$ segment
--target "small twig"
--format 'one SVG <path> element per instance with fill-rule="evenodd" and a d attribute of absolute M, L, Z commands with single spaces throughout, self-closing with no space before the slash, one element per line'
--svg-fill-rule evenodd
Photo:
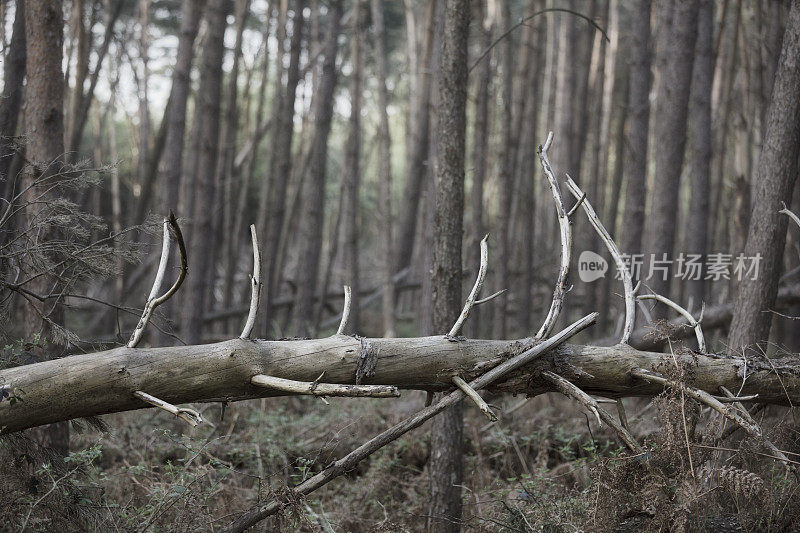
<path fill-rule="evenodd" d="M 659 294 L 649 294 L 636 297 L 640 300 L 655 300 L 665 304 L 672 308 L 682 315 L 689 323 L 690 326 L 694 328 L 695 333 L 698 343 L 698 348 L 701 353 L 707 353 L 707 349 L 704 337 L 700 323 L 683 307 L 671 300 Z"/>
<path fill-rule="evenodd" d="M 251 377 L 251 384 L 261 387 L 274 389 L 297 394 L 321 396 L 366 397 L 399 397 L 400 394 L 396 386 L 382 385 L 362 385 L 340 384 L 297 381 L 260 374 Z"/>
<path fill-rule="evenodd" d="M 342 315 L 340 323 L 336 333 L 336 335 L 342 335 L 347 325 L 349 318 L 352 296 L 352 291 L 350 285 L 344 285 L 344 303 Z"/>
<path fill-rule="evenodd" d="M 632 284 L 631 276 L 618 247 L 609 233 L 600 220 L 592 206 L 586 198 L 586 194 L 567 174 L 567 187 L 575 198 L 580 198 L 574 209 L 582 205 L 589 221 L 606 246 L 612 256 L 621 275 L 624 289 L 625 309 L 625 322 L 620 343 L 628 343 L 634 328 L 636 307 L 635 302 L 635 290 Z"/>
<path fill-rule="evenodd" d="M 259 249 L 255 224 L 250 226 L 253 250 L 253 272 L 251 280 L 251 298 L 250 307 L 246 323 L 240 336 L 241 339 L 249 339 L 255 324 L 259 307 L 261 289 L 262 285 L 261 280 L 261 255 Z"/>
<path fill-rule="evenodd" d="M 569 9 L 561 8 L 548 8 L 536 12 L 522 18 L 510 27 L 502 34 L 485 50 L 481 54 L 473 63 L 469 69 L 469 73 L 487 56 L 496 45 L 509 36 L 512 32 L 532 19 L 540 15 L 551 12 L 564 12 L 576 16 L 585 20 L 599 31 L 600 31 L 605 39 L 610 42 L 610 40 L 604 29 L 593 20 L 585 15 Z"/>
<path fill-rule="evenodd" d="M 560 267 L 551 305 L 547 315 L 540 329 L 534 338 L 539 339 L 546 338 L 552 331 L 563 306 L 564 297 L 567 291 L 566 284 L 571 258 L 572 233 L 571 228 L 571 223 L 568 217 L 558 183 L 550 164 L 547 152 L 553 141 L 553 132 L 549 132 L 548 136 L 544 145 L 539 147 L 538 155 L 552 194 L 556 209 L 560 231 L 561 249 L 561 258 Z"/>
<path fill-rule="evenodd" d="M 567 216 L 571 218 L 573 214 L 577 211 L 584 202 L 585 201 L 587 196 L 585 192 L 580 196 L 580 197 L 572 208 L 571 208 L 567 214 Z"/>
<path fill-rule="evenodd" d="M 469 294 L 458 318 L 447 335 L 449 337 L 456 337 L 461 328 L 468 317 L 470 312 L 474 306 L 485 302 L 476 300 L 483 286 L 488 267 L 488 233 L 480 242 L 480 263 L 478 272 L 475 283 Z M 486 301 L 502 293 L 498 292 L 491 296 Z"/>
<path fill-rule="evenodd" d="M 153 396 L 142 391 L 136 391 L 132 394 L 137 398 L 156 407 L 168 412 L 182 419 L 188 423 L 193 427 L 195 427 L 203 422 L 201 415 L 196 411 L 192 409 L 178 407 Z"/>
<path fill-rule="evenodd" d="M 181 231 L 174 214 L 170 211 L 168 218 L 164 220 L 164 233 L 161 259 L 155 280 L 140 320 L 130 338 L 127 347 L 132 348 L 136 347 L 140 341 L 146 327 L 155 309 L 166 301 L 177 292 L 185 278 L 187 270 L 187 257 L 185 245 Z M 173 231 L 179 247 L 180 257 L 180 269 L 178 277 L 169 290 L 159 297 L 156 296 L 160 290 L 166 271 L 170 247 L 170 226 Z"/>
<path fill-rule="evenodd" d="M 587 394 L 578 387 L 561 376 L 552 372 L 544 371 L 541 376 L 555 386 L 560 392 L 584 405 L 588 409 L 592 412 L 600 424 L 604 421 L 617 433 L 625 445 L 635 453 L 643 453 L 645 450 L 636 440 L 625 427 L 615 420 L 613 416 L 603 409 L 596 400 Z"/>
<path fill-rule="evenodd" d="M 793 220 L 798 227 L 800 227 L 800 218 L 793 212 L 787 208 L 786 204 L 782 202 L 783 208 L 778 213 L 787 215 L 787 216 Z"/>
<path fill-rule="evenodd" d="M 618 414 L 619 419 L 621 424 L 626 430 L 631 431 L 629 426 L 626 412 L 622 398 L 617 398 L 615 402 Z"/>
<path fill-rule="evenodd" d="M 487 297 L 477 300 L 474 304 L 475 306 L 480 305 L 486 303 L 503 294 L 508 291 L 505 288 L 498 291 Z"/>
<path fill-rule="evenodd" d="M 470 387 L 468 383 L 459 376 L 453 376 L 452 380 L 455 385 L 468 397 L 491 422 L 497 421 L 497 416 L 492 411 L 488 405 L 478 393 L 474 389 Z"/>

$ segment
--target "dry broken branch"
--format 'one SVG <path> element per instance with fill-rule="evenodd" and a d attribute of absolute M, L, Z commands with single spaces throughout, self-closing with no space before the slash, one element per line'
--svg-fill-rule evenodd
<path fill-rule="evenodd" d="M 255 225 L 250 226 L 253 250 L 253 272 L 251 280 L 251 298 L 250 307 L 246 323 L 240 336 L 241 339 L 248 339 L 250 336 L 254 327 L 260 303 L 260 296 L 262 284 L 261 281 L 261 257 L 258 244 Z"/>
<path fill-rule="evenodd" d="M 497 417 L 491 410 L 487 403 L 483 399 L 475 390 L 470 387 L 468 383 L 458 376 L 453 376 L 453 382 L 479 409 L 491 422 L 496 421 Z"/>
<path fill-rule="evenodd" d="M 643 448 L 630 433 L 627 428 L 627 422 L 622 414 L 620 417 L 622 423 L 616 421 L 613 416 L 603 409 L 596 400 L 587 394 L 582 390 L 566 379 L 550 371 L 545 371 L 540 375 L 551 383 L 562 393 L 574 399 L 585 406 L 594 414 L 599 422 L 604 421 L 615 430 L 625 445 L 632 451 L 638 454 L 644 452 Z"/>
<path fill-rule="evenodd" d="M 683 391 L 689 396 L 700 402 L 705 404 L 742 428 L 746 433 L 760 442 L 772 451 L 784 464 L 788 465 L 788 458 L 770 442 L 765 438 L 761 429 L 749 415 L 740 414 L 724 404 L 708 392 L 696 388 L 677 381 L 671 380 L 656 372 L 638 368 L 630 371 L 632 376 L 667 387 Z"/>
<path fill-rule="evenodd" d="M 563 300 L 567 290 L 566 284 L 571 258 L 572 236 L 571 223 L 566 211 L 558 183 L 550 164 L 547 152 L 553 141 L 553 132 L 550 132 L 544 145 L 540 145 L 538 153 L 541 164 L 554 200 L 560 232 L 561 252 L 560 267 L 551 305 L 547 315 L 540 329 L 535 336 L 536 339 L 546 338 L 553 330 L 563 305 Z"/>
<path fill-rule="evenodd" d="M 132 348 L 136 347 L 140 341 L 146 327 L 150 320 L 155 309 L 175 294 L 185 279 L 187 267 L 186 249 L 181 230 L 174 215 L 170 210 L 169 216 L 163 222 L 164 233 L 163 238 L 162 253 L 156 277 L 141 318 L 130 338 L 127 347 Z M 178 277 L 170 289 L 161 296 L 157 296 L 163 283 L 167 267 L 170 249 L 170 228 L 172 228 L 179 246 L 180 258 L 180 269 Z"/>
<path fill-rule="evenodd" d="M 586 198 L 586 193 L 567 175 L 567 187 L 578 201 L 573 210 L 582 205 L 589 220 L 612 256 L 621 275 L 624 289 L 625 309 L 625 322 L 620 343 L 628 343 L 634 328 L 635 318 L 635 294 L 630 273 L 618 247 L 598 217 L 591 204 Z"/>
<path fill-rule="evenodd" d="M 487 299 L 478 301 L 477 298 L 483 286 L 488 267 L 488 234 L 480 241 L 480 264 L 475 283 L 467 298 L 464 306 L 458 318 L 446 336 L 453 337 L 457 336 L 468 316 L 474 306 L 487 301 L 501 293 L 496 293 Z"/>
<path fill-rule="evenodd" d="M 702 329 L 699 321 L 695 320 L 693 316 L 684 308 L 675 302 L 659 294 L 638 295 L 638 300 L 655 300 L 665 304 L 675 310 L 688 321 L 688 324 L 694 329 L 698 344 L 698 348 L 701 353 L 707 353 L 707 349 Z"/>
<path fill-rule="evenodd" d="M 350 311 L 352 298 L 352 291 L 350 285 L 344 285 L 344 299 L 343 310 L 340 323 L 336 333 L 336 335 L 342 335 L 347 325 L 349 318 Z"/>
<path fill-rule="evenodd" d="M 343 457 L 326 466 L 323 470 L 292 489 L 290 497 L 307 494 L 315 490 L 353 468 L 356 464 L 384 446 L 427 421 L 464 398 L 465 394 L 461 389 L 456 389 L 435 404 L 427 407 L 396 425 L 386 430 Z M 469 387 L 473 389 L 483 388 L 562 343 L 593 323 L 597 317 L 596 312 L 579 320 L 552 337 L 501 363 L 470 383 Z M 286 503 L 286 497 L 253 507 L 224 529 L 225 533 L 241 532 L 280 510 Z"/>
<path fill-rule="evenodd" d="M 170 413 L 187 422 L 193 427 L 195 427 L 203 422 L 201 415 L 195 410 L 187 408 L 181 408 L 160 399 L 156 397 L 141 391 L 134 391 L 133 396 L 147 403 Z"/>
<path fill-rule="evenodd" d="M 261 374 L 257 374 L 251 378 L 251 383 L 257 386 L 295 394 L 322 396 L 355 397 L 367 397 L 384 398 L 401 396 L 396 386 L 387 385 L 362 385 L 340 384 L 312 382 L 304 382 L 275 377 Z"/>

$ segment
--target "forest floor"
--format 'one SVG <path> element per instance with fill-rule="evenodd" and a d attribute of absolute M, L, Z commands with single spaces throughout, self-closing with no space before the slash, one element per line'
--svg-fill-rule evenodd
<path fill-rule="evenodd" d="M 489 397 L 501 419 L 492 425 L 472 406 L 465 407 L 465 462 L 463 531 L 778 531 L 799 530 L 798 479 L 739 433 L 719 444 L 713 440 L 720 432 L 720 421 L 674 393 L 654 399 L 625 399 L 626 411 L 633 433 L 649 447 L 646 456 L 633 456 L 620 447 L 612 433 L 567 399 L 554 393 L 526 400 L 522 397 Z M 206 424 L 193 428 L 161 411 L 147 410 L 104 416 L 105 432 L 91 426 L 73 429 L 72 454 L 61 466 L 46 467 L 21 438 L 0 440 L 4 453 L 14 456 L 0 481 L 4 504 L 0 509 L 0 530 L 216 531 L 232 520 L 236 513 L 286 490 L 374 435 L 422 407 L 425 394 L 407 391 L 400 400 L 330 398 L 330 406 L 315 398 L 284 398 L 235 403 L 224 408 L 219 404 L 200 406 Z M 376 453 L 355 470 L 305 498 L 296 500 L 280 515 L 265 522 L 263 531 L 422 531 L 425 526 L 428 497 L 429 426 L 425 425 Z M 800 436 L 792 428 L 791 410 L 771 407 L 757 415 L 777 445 L 788 452 L 800 452 Z"/>

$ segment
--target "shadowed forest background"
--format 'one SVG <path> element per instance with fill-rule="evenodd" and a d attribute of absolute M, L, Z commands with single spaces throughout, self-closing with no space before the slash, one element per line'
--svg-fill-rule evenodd
<path fill-rule="evenodd" d="M 481 240 L 488 234 L 489 258 L 483 296 L 506 290 L 473 310 L 458 335 L 476 339 L 522 339 L 534 336 L 564 288 L 557 330 L 597 310 L 597 323 L 577 337 L 588 346 L 615 346 L 627 328 L 626 301 L 615 260 L 581 208 L 591 206 L 626 260 L 639 294 L 658 294 L 683 306 L 690 319 L 647 297 L 638 300 L 632 348 L 666 353 L 658 370 L 674 382 L 693 382 L 694 370 L 673 355 L 740 358 L 757 366 L 789 361 L 800 351 L 800 219 L 800 196 L 794 191 L 800 153 L 800 0 L 70 0 L 1 0 L 2 92 L 0 99 L 0 400 L 25 406 L 24 393 L 4 386 L 2 369 L 127 345 L 148 301 L 165 235 L 185 246 L 186 269 L 178 261 L 175 243 L 166 269 L 166 287 L 181 273 L 182 288 L 154 312 L 139 347 L 198 345 L 237 338 L 250 313 L 254 266 L 250 225 L 261 252 L 258 309 L 252 339 L 313 339 L 336 334 L 349 286 L 349 313 L 340 333 L 376 338 L 442 336 L 457 319 L 481 264 Z M 535 376 L 520 388 L 482 393 L 499 421 L 488 421 L 466 401 L 399 438 L 316 493 L 300 495 L 289 490 L 386 428 L 413 414 L 427 402 L 421 391 L 404 391 L 401 399 L 286 397 L 196 404 L 204 423 L 194 428 L 158 408 L 84 418 L 0 436 L 0 531 L 238 531 L 235 520 L 260 502 L 283 497 L 282 511 L 255 526 L 269 531 L 797 531 L 800 439 L 791 389 L 782 401 L 735 403 L 768 437 L 769 447 L 675 385 L 655 397 L 604 400 L 646 450 L 632 455 L 607 424 Z M 572 267 L 563 281 L 563 227 L 544 168 L 546 156 L 561 187 L 572 230 Z M 429 391 L 436 403 L 452 388 L 409 387 Z M 604 275 L 587 279 L 588 262 L 604 267 Z M 567 194 L 566 175 L 586 196 Z M 705 332 L 705 346 L 694 339 L 697 322 Z"/>

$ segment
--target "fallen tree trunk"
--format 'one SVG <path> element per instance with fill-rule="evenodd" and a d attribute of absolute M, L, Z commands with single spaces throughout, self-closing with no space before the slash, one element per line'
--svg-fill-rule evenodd
<path fill-rule="evenodd" d="M 535 345 L 531 338 L 515 340 L 492 340 L 452 339 L 444 336 L 386 339 L 368 339 L 338 335 L 322 339 L 287 341 L 255 341 L 236 339 L 215 344 L 158 348 L 119 348 L 0 370 L 0 433 L 5 434 L 58 421 L 144 408 L 150 406 L 133 395 L 139 390 L 172 404 L 238 400 L 283 395 L 288 393 L 251 384 L 251 377 L 260 374 L 313 383 L 324 372 L 326 383 L 355 384 L 357 374 L 363 375 L 362 384 L 379 384 L 428 391 L 451 389 L 454 374 L 472 380 L 492 366 Z M 562 375 L 587 392 L 609 397 L 658 395 L 661 387 L 633 377 L 628 373 L 636 367 L 656 371 L 665 360 L 672 366 L 672 355 L 640 351 L 625 345 L 606 347 L 563 344 L 491 388 L 496 391 L 535 395 L 555 389 L 539 375 L 546 370 Z M 695 354 L 675 356 L 690 367 L 691 385 L 716 395 L 720 386 L 739 391 L 745 371 L 748 375 L 740 394 L 757 396 L 757 402 L 783 404 L 800 403 L 800 378 L 796 369 L 779 361 L 757 362 Z"/>

